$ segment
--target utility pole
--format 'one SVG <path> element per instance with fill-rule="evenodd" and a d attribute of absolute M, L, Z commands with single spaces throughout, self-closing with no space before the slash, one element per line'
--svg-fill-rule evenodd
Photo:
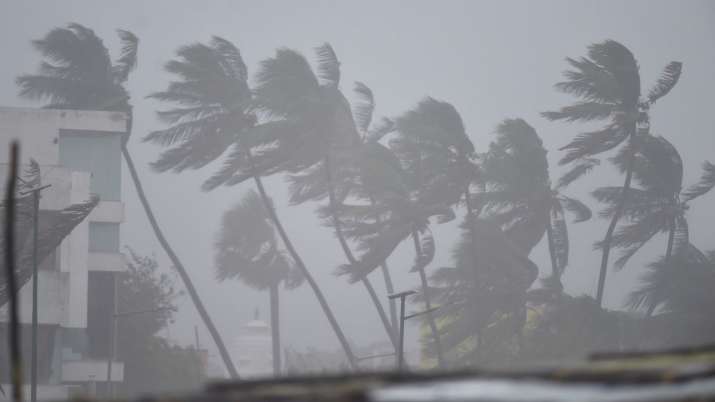
<path fill-rule="evenodd" d="M 389 300 L 390 299 L 400 298 L 400 323 L 399 346 L 397 356 L 397 363 L 398 371 L 402 371 L 405 365 L 404 356 L 404 333 L 405 321 L 412 318 L 431 313 L 439 309 L 441 307 L 436 306 L 420 312 L 416 312 L 405 316 L 405 301 L 407 297 L 416 294 L 417 292 L 413 290 L 405 291 L 388 295 Z"/>
<path fill-rule="evenodd" d="M 405 312 L 405 299 L 409 296 L 418 293 L 413 290 L 405 291 L 388 295 L 388 298 L 391 300 L 396 298 L 400 298 L 400 320 L 399 337 L 399 341 L 397 355 L 397 365 L 398 371 L 402 371 L 404 364 L 404 334 Z"/>
<path fill-rule="evenodd" d="M 33 211 L 33 259 L 32 300 L 32 323 L 31 368 L 31 402 L 37 402 L 37 381 L 38 361 L 37 357 L 38 341 L 38 267 L 39 263 L 38 258 L 38 243 L 39 221 L 40 191 L 48 188 L 52 185 L 39 186 L 21 193 L 22 196 L 32 193 L 34 206 Z"/>

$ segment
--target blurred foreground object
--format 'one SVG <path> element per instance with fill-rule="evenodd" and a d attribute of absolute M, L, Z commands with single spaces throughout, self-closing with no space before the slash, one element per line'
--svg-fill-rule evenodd
<path fill-rule="evenodd" d="M 587 361 L 570 366 L 550 367 L 503 371 L 478 370 L 447 373 L 424 372 L 420 373 L 381 373 L 347 376 L 299 377 L 282 379 L 215 383 L 200 393 L 172 399 L 178 401 L 374 401 L 387 402 L 410 401 L 612 401 L 661 401 L 712 400 L 715 396 L 715 345 L 705 347 L 657 352 L 638 352 L 594 355 Z M 148 397 L 144 401 L 163 400 L 163 397 Z"/>

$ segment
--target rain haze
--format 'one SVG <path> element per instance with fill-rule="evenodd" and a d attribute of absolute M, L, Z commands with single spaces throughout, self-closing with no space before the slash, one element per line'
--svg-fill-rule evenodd
<path fill-rule="evenodd" d="M 38 108 L 50 102 L 20 97 L 16 77 L 36 73 L 43 56 L 30 44 L 55 28 L 77 23 L 93 30 L 116 60 L 122 46 L 115 30 L 128 30 L 139 38 L 138 62 L 125 85 L 132 99 L 132 134 L 128 144 L 147 198 L 165 235 L 183 264 L 224 342 L 233 351 L 249 320 L 271 321 L 269 292 L 221 272 L 218 252 L 224 215 L 256 188 L 253 179 L 203 192 L 202 185 L 223 167 L 230 150 L 199 168 L 160 172 L 150 166 L 168 148 L 142 138 L 172 125 L 158 118 L 157 112 L 179 106 L 152 94 L 167 90 L 170 82 L 182 79 L 164 68 L 182 46 L 199 43 L 210 44 L 215 35 L 238 47 L 248 72 L 248 87 L 255 89 L 261 84 L 256 76 L 280 48 L 300 52 L 322 79 L 316 48 L 329 44 L 339 61 L 339 89 L 353 106 L 364 99 L 353 91 L 356 81 L 366 84 L 374 94 L 373 128 L 385 117 L 397 123 L 378 143 L 386 149 L 406 135 L 408 111 L 419 111 L 419 105 L 447 102 L 458 112 L 477 156 L 469 162 L 479 166 L 487 183 L 471 183 L 477 201 L 479 190 L 500 188 L 501 175 L 487 170 L 501 163 L 493 146 L 506 122 L 527 122 L 544 142 L 551 187 L 574 165 L 559 165 L 567 151 L 560 150 L 580 133 L 602 129 L 610 119 L 573 122 L 543 115 L 584 99 L 553 87 L 572 66 L 565 59 L 587 57 L 590 45 L 616 41 L 632 52 L 639 68 L 643 99 L 673 60 L 683 64 L 677 85 L 648 109 L 650 136 L 663 136 L 682 157 L 684 190 L 701 179 L 704 161 L 715 162 L 715 118 L 711 100 L 715 90 L 715 2 L 705 1 L 209 1 L 190 0 L 102 2 L 73 0 L 58 2 L 5 1 L 0 7 L 0 43 L 5 55 L 0 66 L 0 107 Z M 328 193 L 292 206 L 287 169 L 266 170 L 264 185 L 286 232 L 322 292 L 344 334 L 358 355 L 391 348 L 385 327 L 357 274 L 337 274 L 349 263 L 330 216 Z M 182 348 L 200 342 L 215 366 L 224 366 L 213 340 L 148 221 L 126 166 L 122 161 L 121 198 L 124 205 L 120 250 L 154 258 L 161 272 L 168 272 L 179 295 L 176 314 L 157 334 Z M 566 295 L 596 297 L 602 252 L 593 245 L 603 239 L 611 219 L 598 214 L 607 206 L 590 195 L 600 186 L 622 186 L 624 177 L 609 160 L 616 150 L 592 156 L 602 163 L 560 191 L 586 204 L 594 212 L 590 220 L 576 224 L 568 213 L 569 261 L 559 280 Z M 434 240 L 434 254 L 424 267 L 416 256 L 411 230 L 386 258 L 395 292 L 421 289 L 420 268 L 431 278 L 442 267 L 454 267 L 453 253 L 468 222 L 461 196 L 447 202 L 455 217 L 440 225 L 441 214 L 426 215 L 427 227 L 413 229 L 426 249 L 426 236 Z M 293 289 L 280 288 L 281 348 L 304 354 L 317 350 L 341 355 L 341 345 L 308 282 Z M 625 303 L 649 265 L 665 253 L 668 229 L 655 235 L 619 270 L 612 266 L 627 247 L 613 247 L 602 299 L 603 308 L 636 314 Z M 687 210 L 689 242 L 700 250 L 715 250 L 713 192 L 692 201 Z M 438 364 L 426 319 L 406 323 L 405 345 L 411 366 Z M 528 288 L 537 289 L 554 277 L 546 227 L 520 255 L 538 268 L 538 279 L 530 279 Z M 368 277 L 384 310 L 389 315 L 388 291 L 378 263 Z M 299 270 L 275 230 L 278 255 L 292 271 Z M 484 204 L 476 214 L 485 221 L 500 216 L 497 207 Z M 379 196 L 352 195 L 344 198 L 345 204 L 366 205 Z M 353 238 L 348 245 L 358 260 L 370 248 Z M 407 314 L 424 310 L 424 302 L 417 298 L 408 301 Z M 489 317 L 511 314 L 505 306 Z M 348 231 L 353 218 L 346 215 L 342 218 Z M 448 328 L 453 316 L 437 323 Z M 32 149 L 23 148 L 23 157 L 32 157 Z M 426 355 L 421 355 L 422 344 L 430 343 Z M 535 318 L 524 312 L 526 326 Z M 532 233 L 532 229 L 516 228 L 515 232 Z"/>

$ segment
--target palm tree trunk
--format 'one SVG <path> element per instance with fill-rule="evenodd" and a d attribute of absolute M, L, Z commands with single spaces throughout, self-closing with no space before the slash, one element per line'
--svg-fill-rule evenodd
<path fill-rule="evenodd" d="M 397 302 L 394 298 L 388 300 L 390 313 L 390 320 L 393 331 L 394 337 L 397 337 L 397 331 L 399 327 L 397 312 Z M 388 295 L 395 293 L 393 283 L 387 262 L 383 261 L 380 265 L 381 270 L 383 274 L 383 278 L 385 283 L 385 288 Z M 371 195 L 370 200 L 373 207 L 375 204 L 374 198 Z M 376 216 L 376 221 L 379 225 L 381 221 L 379 216 Z"/>
<path fill-rule="evenodd" d="M 547 225 L 547 239 L 552 269 L 552 278 L 560 280 L 560 274 L 557 263 L 556 256 L 555 247 L 553 237 L 553 229 L 550 219 Z"/>
<path fill-rule="evenodd" d="M 606 277 L 608 269 L 609 255 L 611 247 L 612 237 L 616 227 L 617 223 L 621 216 L 626 204 L 628 194 L 631 184 L 633 172 L 633 165 L 635 160 L 636 146 L 636 139 L 635 134 L 632 134 L 630 141 L 628 145 L 631 149 L 629 155 L 625 180 L 622 189 L 622 193 L 611 221 L 603 241 L 603 250 L 597 289 L 597 293 L 596 300 L 599 306 L 602 306 Z"/>
<path fill-rule="evenodd" d="M 274 377 L 280 377 L 282 365 L 281 358 L 280 322 L 279 310 L 280 308 L 279 299 L 279 291 L 278 284 L 274 284 L 269 288 L 270 298 L 271 321 L 272 341 L 272 347 L 273 369 Z"/>
<path fill-rule="evenodd" d="M 675 217 L 671 218 L 671 219 L 666 250 L 665 259 L 665 266 L 668 267 L 671 259 L 673 250 L 675 233 Z M 649 306 L 647 313 L 647 317 L 651 317 L 655 309 L 659 304 L 658 300 L 660 296 L 659 292 L 656 291 L 655 297 L 655 301 Z"/>
<path fill-rule="evenodd" d="M 382 271 L 385 284 L 387 294 L 391 294 L 395 293 L 394 287 L 387 263 L 383 262 L 380 266 Z M 396 299 L 389 299 L 390 319 L 391 324 L 393 329 L 393 334 L 399 327 L 398 318 L 397 316 Z"/>
<path fill-rule="evenodd" d="M 155 217 L 151 207 L 148 201 L 134 164 L 127 147 L 127 143 L 123 141 L 122 148 L 122 154 L 128 168 L 138 196 L 147 217 L 157 239 L 178 273 L 185 287 L 202 320 L 207 328 L 218 349 L 220 355 L 224 363 L 231 378 L 236 379 L 240 378 L 223 341 L 220 335 L 202 302 L 185 268 L 174 251 L 169 244 L 164 235 Z"/>
<path fill-rule="evenodd" d="M 329 205 L 332 221 L 335 228 L 336 236 L 346 257 L 352 266 L 358 263 L 352 252 L 343 234 L 342 227 L 337 209 L 337 203 L 333 183 L 329 156 L 325 156 L 325 165 L 326 177 L 328 184 Z M 398 346 L 393 328 L 389 321 L 382 305 L 369 279 L 365 276 L 361 280 L 369 295 L 376 309 L 390 341 L 396 351 Z"/>
<path fill-rule="evenodd" d="M 276 211 L 271 201 L 266 192 L 261 179 L 259 175 L 254 175 L 254 180 L 260 195 L 272 221 L 280 236 L 284 245 L 310 286 L 316 297 L 338 340 L 346 355 L 350 367 L 354 370 L 358 370 L 357 361 L 347 340 L 329 305 L 317 283 L 306 267 L 302 259 L 296 251 L 283 226 L 277 215 Z"/>
<path fill-rule="evenodd" d="M 446 366 L 442 350 L 440 338 L 437 326 L 434 317 L 433 312 L 428 310 L 432 309 L 431 298 L 429 293 L 427 276 L 423 267 L 418 270 L 421 282 L 422 292 L 425 302 L 425 308 L 427 312 L 427 319 L 435 342 L 435 346 L 439 367 L 443 369 L 447 367 Z M 419 233 L 414 229 L 412 233 L 416 255 L 418 256 L 422 255 L 421 245 L 420 244 Z"/>

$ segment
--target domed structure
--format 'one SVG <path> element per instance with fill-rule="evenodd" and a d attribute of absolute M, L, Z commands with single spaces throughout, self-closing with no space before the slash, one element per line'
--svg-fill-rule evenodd
<path fill-rule="evenodd" d="M 242 326 L 231 348 L 232 356 L 238 367 L 239 374 L 243 377 L 263 377 L 272 375 L 272 345 L 271 328 L 266 322 L 261 320 L 257 309 L 253 319 Z"/>

